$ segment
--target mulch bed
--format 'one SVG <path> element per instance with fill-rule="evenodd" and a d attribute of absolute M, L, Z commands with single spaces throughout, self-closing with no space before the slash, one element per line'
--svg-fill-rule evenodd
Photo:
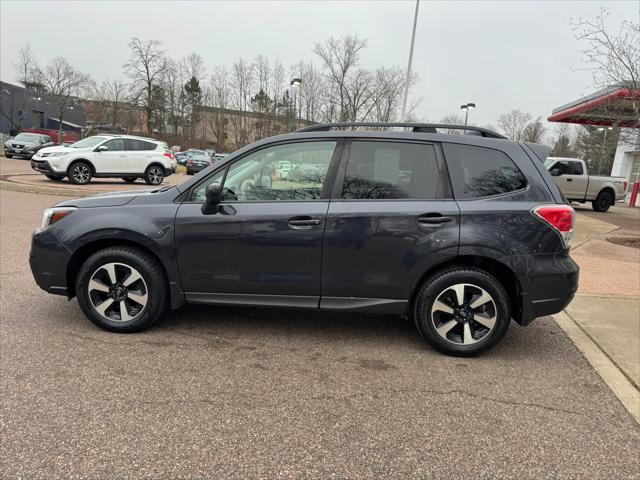
<path fill-rule="evenodd" d="M 619 245 L 636 248 L 640 248 L 640 238 L 636 237 L 608 237 L 606 240 L 614 244 Z"/>

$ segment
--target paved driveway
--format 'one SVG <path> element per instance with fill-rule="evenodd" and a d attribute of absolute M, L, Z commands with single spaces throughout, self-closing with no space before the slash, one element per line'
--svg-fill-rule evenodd
<path fill-rule="evenodd" d="M 197 478 L 519 478 L 639 478 L 640 429 L 551 318 L 541 319 L 526 329 L 513 325 L 501 346 L 474 360 L 441 356 L 424 344 L 409 322 L 393 317 L 321 314 L 295 311 L 190 306 L 171 314 L 155 328 L 143 334 L 117 335 L 101 331 L 85 320 L 75 302 L 45 294 L 33 283 L 27 262 L 30 231 L 38 224 L 41 210 L 61 198 L 0 190 L 1 315 L 0 336 L 1 359 L 0 468 L 5 478 L 114 477 Z"/>

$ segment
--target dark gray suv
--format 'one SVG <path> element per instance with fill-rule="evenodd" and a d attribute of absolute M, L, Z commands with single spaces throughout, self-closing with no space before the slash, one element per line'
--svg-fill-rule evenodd
<path fill-rule="evenodd" d="M 40 229 L 34 233 L 30 261 L 37 284 L 48 292 L 77 298 L 81 309 L 94 324 L 114 332 L 135 332 L 151 326 L 168 307 L 177 308 L 186 303 L 265 306 L 396 314 L 412 318 L 425 340 L 444 353 L 472 356 L 492 347 L 504 336 L 511 319 L 524 326 L 535 318 L 561 311 L 571 300 L 578 285 L 578 267 L 568 255 L 575 215 L 544 167 L 536 146 L 509 140 L 481 128 L 417 124 L 365 124 L 315 125 L 294 133 L 265 139 L 239 150 L 177 187 L 105 194 L 63 202 L 45 212 Z M 291 166 L 315 175 L 294 176 L 282 173 Z M 462 130 L 462 135 L 439 134 L 439 127 Z"/>

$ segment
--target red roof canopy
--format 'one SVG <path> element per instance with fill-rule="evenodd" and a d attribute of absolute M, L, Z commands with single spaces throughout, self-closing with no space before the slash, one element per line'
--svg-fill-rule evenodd
<path fill-rule="evenodd" d="M 640 128 L 640 120 L 633 106 L 634 102 L 640 102 L 640 89 L 633 89 L 621 86 L 614 86 L 599 91 L 593 94 L 557 108 L 553 110 L 552 115 L 547 118 L 548 122 L 556 122 L 603 126 L 615 126 Z"/>

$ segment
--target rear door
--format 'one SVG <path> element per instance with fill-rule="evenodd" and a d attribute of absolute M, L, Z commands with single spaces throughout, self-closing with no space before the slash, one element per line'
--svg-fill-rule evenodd
<path fill-rule="evenodd" d="M 126 153 L 125 164 L 125 168 L 124 172 L 129 173 L 135 173 L 139 174 L 144 172 L 146 168 L 153 160 L 153 154 L 157 147 L 155 143 L 137 139 L 125 139 L 125 147 Z"/>
<path fill-rule="evenodd" d="M 409 296 L 424 272 L 434 265 L 457 256 L 459 240 L 459 209 L 451 194 L 451 188 L 439 145 L 425 142 L 354 139 L 346 145 L 328 214 L 324 240 L 321 307 L 338 309 L 368 306 L 378 311 L 402 312 L 406 309 Z"/>

